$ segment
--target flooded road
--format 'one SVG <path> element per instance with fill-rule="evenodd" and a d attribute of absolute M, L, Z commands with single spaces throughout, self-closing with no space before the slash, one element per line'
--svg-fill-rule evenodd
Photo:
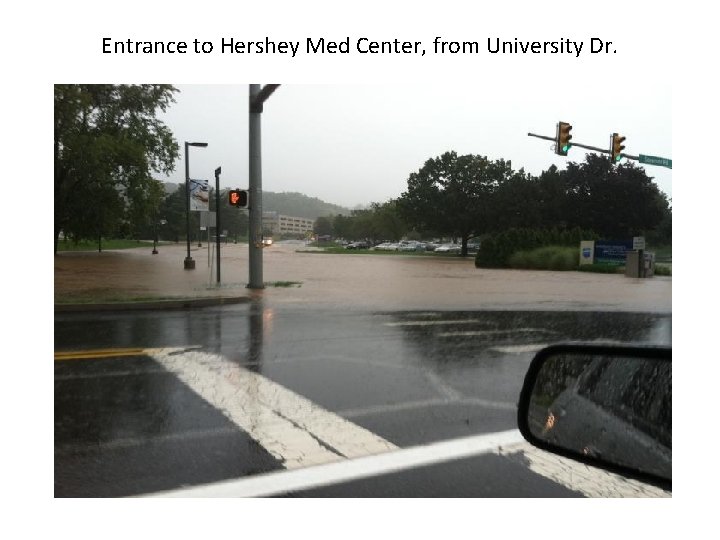
<path fill-rule="evenodd" d="M 256 495 L 378 496 L 378 492 L 408 496 L 652 496 L 665 494 L 594 471 L 579 470 L 567 460 L 555 461 L 527 446 L 516 431 L 516 405 L 523 378 L 534 353 L 547 344 L 571 340 L 671 344 L 671 278 L 629 279 L 621 275 L 476 269 L 471 258 L 314 253 L 301 244 L 276 244 L 264 252 L 266 289 L 247 291 L 247 245 L 229 245 L 223 248 L 222 285 L 218 288 L 207 251 L 193 247 L 196 271 L 183 270 L 184 246 L 160 246 L 158 256 L 146 248 L 104 253 L 63 253 L 55 258 L 55 301 L 101 298 L 112 300 L 241 296 L 246 303 L 196 309 L 55 313 L 55 495 L 59 497 L 141 495 L 222 481 L 269 481 L 271 485 L 232 492 Z M 424 468 L 425 476 L 388 475 L 389 481 L 361 480 L 342 490 L 319 488 L 318 480 L 287 484 L 287 473 L 339 466 L 342 476 L 355 460 L 370 460 L 365 474 L 384 475 L 390 455 L 404 467 L 436 463 L 438 450 L 461 459 L 445 469 Z M 483 455 L 466 454 L 468 446 Z"/>
<path fill-rule="evenodd" d="M 472 258 L 400 255 L 346 254 L 329 254 L 317 252 L 301 243 L 277 243 L 263 252 L 265 289 L 262 295 L 266 301 L 284 305 L 291 304 L 313 305 L 327 308 L 395 311 L 425 309 L 480 310 L 495 309 L 528 310 L 579 310 L 657 312 L 670 313 L 672 308 L 672 278 L 658 276 L 648 279 L 632 279 L 616 274 L 490 269 L 476 269 Z M 55 258 L 55 301 L 76 298 L 82 300 L 101 294 L 113 299 L 162 297 L 246 296 L 248 279 L 248 248 L 241 243 L 222 246 L 221 285 L 217 286 L 213 257 L 208 257 L 207 246 L 200 248 L 193 246 L 192 255 L 197 265 L 194 271 L 183 270 L 185 247 L 181 245 L 160 246 L 158 255 L 151 255 L 151 247 L 103 253 L 62 253 Z"/>

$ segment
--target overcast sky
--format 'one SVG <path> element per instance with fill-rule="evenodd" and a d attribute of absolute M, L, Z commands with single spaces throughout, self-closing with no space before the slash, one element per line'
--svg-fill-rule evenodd
<path fill-rule="evenodd" d="M 567 158 L 553 154 L 553 142 L 527 136 L 529 132 L 553 137 L 557 120 L 571 122 L 574 141 L 607 149 L 612 131 L 626 136 L 626 152 L 672 158 L 670 86 L 655 86 L 650 93 L 641 85 L 618 87 L 614 80 L 603 85 L 593 80 L 575 85 L 564 95 L 551 85 L 535 85 L 519 79 L 500 84 L 283 85 L 267 100 L 262 118 L 263 190 L 299 192 L 350 208 L 397 197 L 406 189 L 408 175 L 429 159 L 450 150 L 512 161 L 513 168 L 537 174 L 554 164 L 563 169 L 568 161 L 584 161 L 585 149 L 573 148 Z M 212 179 L 215 167 L 222 166 L 221 187 L 248 187 L 248 85 L 179 85 L 175 103 L 163 117 L 182 147 L 184 141 L 208 142 L 208 148 L 190 148 L 190 176 Z M 668 196 L 672 196 L 671 169 L 648 165 L 646 171 Z M 182 155 L 168 181 L 184 182 L 184 164 Z"/>

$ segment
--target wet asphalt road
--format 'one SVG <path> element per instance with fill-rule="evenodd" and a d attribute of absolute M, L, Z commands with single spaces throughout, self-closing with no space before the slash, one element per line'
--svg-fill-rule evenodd
<path fill-rule="evenodd" d="M 172 359 L 194 351 L 226 362 L 224 378 L 251 377 L 251 384 L 275 383 L 356 427 L 377 437 L 385 444 L 401 448 L 516 428 L 515 406 L 524 375 L 536 348 L 558 341 L 606 339 L 615 341 L 670 344 L 671 316 L 659 314 L 570 312 L 368 312 L 308 309 L 295 305 L 256 304 L 190 310 L 55 315 L 55 496 L 122 496 L 143 494 L 281 470 L 288 466 L 285 455 L 239 424 L 195 381 L 212 375 L 213 365 L 202 377 Z M 531 471 L 519 461 L 495 455 L 486 455 L 331 486 L 288 492 L 290 496 L 576 496 L 580 495 Z M 347 456 L 347 452 L 323 441 L 327 455 Z M 149 352 L 172 347 L 172 355 Z M 290 428 L 303 421 L 288 417 Z M 90 351 L 85 357 L 71 351 Z"/>

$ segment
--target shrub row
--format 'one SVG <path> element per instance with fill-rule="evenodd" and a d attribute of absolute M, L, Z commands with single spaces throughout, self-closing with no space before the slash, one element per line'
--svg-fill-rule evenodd
<path fill-rule="evenodd" d="M 599 237 L 593 232 L 576 228 L 568 230 L 552 229 L 512 229 L 499 233 L 494 234 L 483 240 L 475 260 L 476 267 L 509 267 L 511 256 L 517 252 L 534 250 L 541 247 L 551 246 L 578 247 L 581 240 L 595 240 Z M 577 256 L 575 262 L 575 267 L 578 261 Z"/>
<path fill-rule="evenodd" d="M 508 260 L 508 264 L 511 268 L 524 269 L 552 270 L 565 271 L 576 270 L 578 266 L 579 256 L 579 248 L 575 247 L 551 246 L 546 246 L 532 250 L 519 251 L 510 256 Z"/>

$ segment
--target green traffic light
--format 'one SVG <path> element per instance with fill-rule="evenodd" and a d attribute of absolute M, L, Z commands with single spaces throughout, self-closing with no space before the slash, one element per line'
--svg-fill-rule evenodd
<path fill-rule="evenodd" d="M 564 145 L 562 148 L 563 153 L 564 152 L 568 152 L 570 147 L 569 143 L 568 145 Z"/>
<path fill-rule="evenodd" d="M 617 162 L 620 161 L 622 157 L 621 155 L 617 155 L 615 158 L 616 163 Z"/>

